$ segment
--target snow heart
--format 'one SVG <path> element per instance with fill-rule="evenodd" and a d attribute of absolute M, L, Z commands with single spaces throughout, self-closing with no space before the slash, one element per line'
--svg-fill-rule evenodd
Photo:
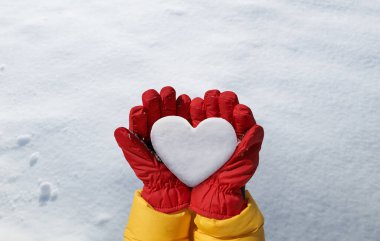
<path fill-rule="evenodd" d="M 236 148 L 237 142 L 235 131 L 231 124 L 222 118 L 208 118 L 203 121 L 195 128 L 190 125 L 188 121 L 181 117 L 175 116 L 167 116 L 156 121 L 151 130 L 151 140 L 155 151 L 171 172 L 179 178 L 184 183 L 190 187 L 195 187 L 219 169 L 231 156 Z"/>

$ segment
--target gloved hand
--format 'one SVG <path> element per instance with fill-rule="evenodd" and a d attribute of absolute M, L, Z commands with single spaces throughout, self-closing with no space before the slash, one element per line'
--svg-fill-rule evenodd
<path fill-rule="evenodd" d="M 186 95 L 179 96 L 177 100 L 175 90 L 171 87 L 164 87 L 159 93 L 152 89 L 145 91 L 142 96 L 143 106 L 136 106 L 131 109 L 129 119 L 129 129 L 122 127 L 117 128 L 114 133 L 117 142 L 123 152 L 125 157 L 137 176 L 144 184 L 142 191 L 142 196 L 155 210 L 166 213 L 172 213 L 188 207 L 190 199 L 190 189 L 175 176 L 169 170 L 163 163 L 159 161 L 154 152 L 150 142 L 150 131 L 154 123 L 160 118 L 169 115 L 179 115 L 189 120 L 189 114 L 190 98 Z"/>
<path fill-rule="evenodd" d="M 264 135 L 263 127 L 257 125 L 249 107 L 238 103 L 238 98 L 235 93 L 228 91 L 221 93 L 217 90 L 210 90 L 205 93 L 204 100 L 197 98 L 192 101 L 190 107 L 191 120 L 194 127 L 205 118 L 214 117 L 222 117 L 232 124 L 240 141 L 231 158 L 216 172 L 206 180 L 194 188 L 191 193 L 191 199 L 190 208 L 199 214 L 208 218 L 221 219 L 229 218 L 239 214 L 247 205 L 246 199 L 242 194 L 241 190 L 253 175 L 258 165 L 259 159 L 259 153 Z"/>

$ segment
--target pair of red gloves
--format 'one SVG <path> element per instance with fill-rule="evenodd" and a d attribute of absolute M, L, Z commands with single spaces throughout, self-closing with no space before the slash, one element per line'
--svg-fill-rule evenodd
<path fill-rule="evenodd" d="M 264 135 L 263 128 L 256 123 L 250 108 L 238 102 L 238 98 L 234 92 L 226 91 L 221 93 L 217 90 L 210 90 L 205 93 L 204 99 L 198 97 L 191 100 L 188 95 L 182 94 L 176 100 L 176 93 L 173 87 L 168 86 L 161 89 L 160 93 L 152 89 L 145 91 L 142 96 L 143 105 L 133 107 L 130 112 L 129 121 L 129 129 L 122 127 L 115 130 L 115 137 L 127 160 L 137 176 L 144 184 L 142 191 L 142 196 L 155 210 L 166 213 L 172 213 L 188 207 L 197 213 L 208 218 L 221 219 L 229 218 L 239 214 L 248 204 L 241 190 L 253 175 L 258 165 L 259 159 L 259 153 Z M 233 126 L 240 141 L 232 156 L 222 167 L 206 180 L 197 186 L 191 189 L 184 184 L 161 162 L 156 157 L 150 142 L 150 131 L 154 123 L 160 118 L 169 115 L 176 115 L 185 118 L 195 127 L 203 120 L 210 117 L 220 117 L 230 122 Z"/>

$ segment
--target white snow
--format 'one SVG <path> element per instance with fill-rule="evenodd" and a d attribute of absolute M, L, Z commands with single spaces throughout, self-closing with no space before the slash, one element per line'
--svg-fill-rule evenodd
<path fill-rule="evenodd" d="M 31 154 L 29 158 L 29 162 L 30 166 L 34 166 L 38 161 L 40 155 L 39 152 L 35 152 Z"/>
<path fill-rule="evenodd" d="M 376 241 L 380 235 L 380 149 L 379 145 L 380 101 L 380 2 L 372 0 L 353 1 L 349 0 L 314 1 L 310 0 L 278 1 L 269 0 L 203 1 L 140 1 L 118 0 L 100 1 L 34 0 L 1 0 L 0 8 L 0 241 L 116 241 L 122 239 L 134 191 L 142 185 L 126 162 L 113 137 L 114 128 L 128 125 L 129 108 L 141 103 L 140 94 L 149 87 L 159 89 L 166 85 L 173 85 L 179 94 L 186 93 L 193 97 L 202 96 L 207 89 L 233 90 L 238 94 L 240 102 L 252 107 L 256 120 L 266 129 L 259 168 L 247 187 L 251 192 L 265 215 L 266 240 L 349 241 Z M 48 182 L 58 195 L 58 199 L 40 204 L 41 185 Z M 40 153 L 37 164 L 31 166 L 29 156 L 36 152 Z"/>
<path fill-rule="evenodd" d="M 17 140 L 17 144 L 20 146 L 23 146 L 27 144 L 31 141 L 31 139 L 30 135 L 22 135 L 18 136 Z"/>
<path fill-rule="evenodd" d="M 159 157 L 168 168 L 174 174 L 184 183 L 190 187 L 195 187 L 211 175 L 229 160 L 235 149 L 237 144 L 237 138 L 233 127 L 229 122 L 221 118 L 208 118 L 204 120 L 194 129 L 187 120 L 181 117 L 175 116 L 167 116 L 156 121 L 153 126 L 150 135 L 153 147 Z"/>

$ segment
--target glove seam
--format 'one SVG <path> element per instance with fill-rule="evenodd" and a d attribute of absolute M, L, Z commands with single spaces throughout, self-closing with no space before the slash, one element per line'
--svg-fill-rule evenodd
<path fill-rule="evenodd" d="M 178 205 L 168 208 L 162 208 L 151 206 L 157 211 L 163 212 L 166 213 L 172 213 L 180 210 L 185 208 L 189 206 L 189 202 L 185 202 L 187 203 L 179 204 Z"/>

